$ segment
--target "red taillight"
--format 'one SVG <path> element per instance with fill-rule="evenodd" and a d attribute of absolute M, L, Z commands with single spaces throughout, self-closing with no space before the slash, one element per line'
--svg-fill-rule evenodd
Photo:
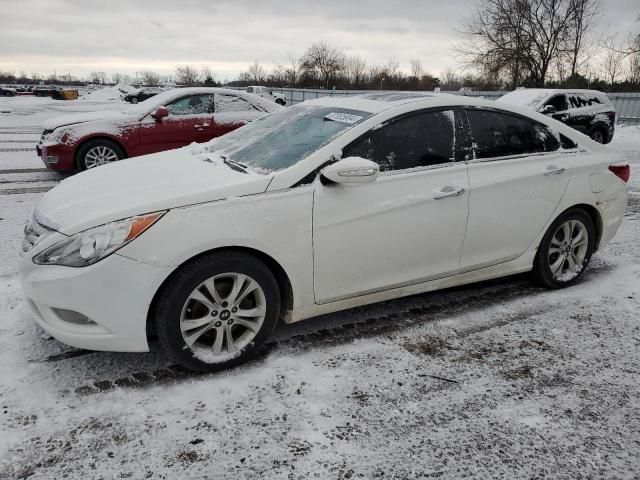
<path fill-rule="evenodd" d="M 609 170 L 618 177 L 624 182 L 627 183 L 630 177 L 630 165 L 610 165 Z"/>

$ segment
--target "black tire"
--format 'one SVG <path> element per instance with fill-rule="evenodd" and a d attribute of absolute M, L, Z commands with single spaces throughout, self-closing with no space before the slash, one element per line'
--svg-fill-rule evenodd
<path fill-rule="evenodd" d="M 280 294 L 277 282 L 269 268 L 253 256 L 240 252 L 229 251 L 212 254 L 198 258 L 181 267 L 169 280 L 157 294 L 150 319 L 157 335 L 159 349 L 166 357 L 187 369 L 208 372 L 231 368 L 258 356 L 263 350 L 265 343 L 277 324 L 280 314 Z M 218 358 L 214 356 L 204 359 L 191 349 L 184 340 L 180 326 L 181 316 L 190 296 L 199 285 L 214 276 L 228 273 L 237 273 L 246 275 L 255 281 L 263 291 L 266 302 L 266 312 L 262 325 L 250 342 L 230 357 L 227 352 Z M 217 318 L 221 319 L 223 311 L 216 312 Z M 209 331 L 217 337 L 211 326 Z"/>
<path fill-rule="evenodd" d="M 578 208 L 573 208 L 566 211 L 557 218 L 551 225 L 542 239 L 537 251 L 533 266 L 532 274 L 535 281 L 543 286 L 554 289 L 567 287 L 575 283 L 584 272 L 588 265 L 596 244 L 596 229 L 593 221 L 590 215 L 582 209 Z M 573 220 L 582 223 L 586 230 L 588 236 L 586 244 L 586 250 L 580 269 L 575 273 L 560 276 L 564 278 L 557 278 L 552 272 L 550 263 L 552 258 L 559 259 L 558 254 L 549 254 L 552 247 L 552 240 L 563 224 Z"/>
<path fill-rule="evenodd" d="M 285 106 L 285 101 L 281 99 L 277 99 L 275 103 L 276 103 L 282 106 Z"/>
<path fill-rule="evenodd" d="M 94 139 L 96 140 L 91 140 L 82 145 L 78 150 L 76 156 L 76 166 L 77 170 L 82 171 L 87 170 L 87 155 L 94 147 L 106 147 L 115 153 L 118 160 L 126 159 L 126 154 L 119 145 L 112 141 L 107 139 Z"/>
<path fill-rule="evenodd" d="M 589 135 L 591 139 L 598 143 L 603 144 L 604 144 L 608 143 L 607 139 L 607 135 L 606 131 L 602 128 L 601 127 L 597 127 L 591 131 Z"/>

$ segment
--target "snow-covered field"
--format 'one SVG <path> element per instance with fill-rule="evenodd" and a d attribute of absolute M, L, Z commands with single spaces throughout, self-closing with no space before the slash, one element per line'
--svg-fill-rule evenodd
<path fill-rule="evenodd" d="M 43 193 L 62 178 L 44 170 L 33 148 L 45 119 L 67 112 L 122 108 L 121 102 L 96 101 L 59 102 L 48 99 L 20 97 L 0 100 L 0 449 L 0 478 L 252 478 L 306 479 L 311 478 L 492 478 L 640 478 L 640 175 L 640 127 L 619 127 L 612 147 L 621 149 L 635 169 L 625 221 L 613 243 L 593 257 L 592 266 L 579 284 L 562 292 L 534 288 L 524 276 L 389 302 L 279 328 L 269 353 L 263 359 L 229 372 L 207 375 L 188 374 L 172 367 L 154 354 L 126 354 L 78 351 L 50 338 L 32 322 L 22 300 L 16 273 L 16 259 L 24 222 Z"/>

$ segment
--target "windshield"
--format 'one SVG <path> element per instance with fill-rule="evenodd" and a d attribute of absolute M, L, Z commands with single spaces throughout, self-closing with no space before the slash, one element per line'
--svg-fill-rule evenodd
<path fill-rule="evenodd" d="M 270 173 L 285 169 L 299 162 L 318 149 L 327 144 L 341 133 L 370 116 L 368 112 L 339 108 L 314 105 L 298 105 L 263 118 L 209 143 L 205 150 L 215 152 L 224 158 L 247 166 L 260 173 Z"/>

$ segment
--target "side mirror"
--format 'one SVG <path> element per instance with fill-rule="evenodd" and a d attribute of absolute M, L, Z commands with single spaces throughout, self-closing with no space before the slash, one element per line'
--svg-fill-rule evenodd
<path fill-rule="evenodd" d="M 157 120 L 160 120 L 165 117 L 169 116 L 169 112 L 167 108 L 163 106 L 156 109 L 154 113 L 153 112 L 151 116 Z"/>
<path fill-rule="evenodd" d="M 557 112 L 556 108 L 552 105 L 545 105 L 541 111 L 542 114 L 549 115 L 554 114 Z"/>
<path fill-rule="evenodd" d="M 321 172 L 321 176 L 334 183 L 343 184 L 351 184 L 370 183 L 375 181 L 379 172 L 379 166 L 375 163 L 366 159 L 358 157 L 348 157 L 326 167 Z"/>

